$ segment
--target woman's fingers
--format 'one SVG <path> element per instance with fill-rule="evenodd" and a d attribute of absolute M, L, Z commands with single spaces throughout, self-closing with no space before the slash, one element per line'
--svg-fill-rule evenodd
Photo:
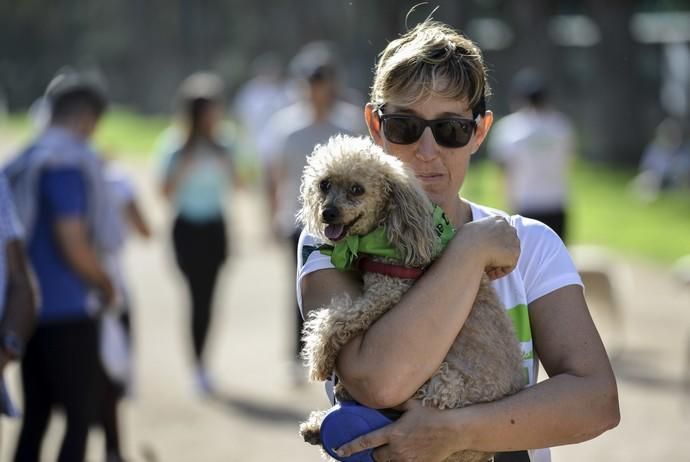
<path fill-rule="evenodd" d="M 363 451 L 363 450 L 376 448 L 384 445 L 388 443 L 388 425 L 377 430 L 361 436 L 342 446 L 336 450 L 336 453 L 342 457 L 347 457 L 353 454 Z"/>

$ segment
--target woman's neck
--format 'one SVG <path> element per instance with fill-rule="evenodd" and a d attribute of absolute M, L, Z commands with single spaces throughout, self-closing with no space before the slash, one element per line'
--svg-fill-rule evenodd
<path fill-rule="evenodd" d="M 455 228 L 458 229 L 465 224 L 473 220 L 471 205 L 466 201 L 458 196 L 459 197 L 446 207 L 442 207 L 446 215 Z"/>

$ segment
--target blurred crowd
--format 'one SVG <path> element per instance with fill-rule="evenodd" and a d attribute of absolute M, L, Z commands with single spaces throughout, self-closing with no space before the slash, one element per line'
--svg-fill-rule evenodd
<path fill-rule="evenodd" d="M 123 461 L 118 403 L 132 391 L 132 309 L 122 255 L 130 233 L 147 239 L 152 235 L 146 210 L 141 205 L 135 185 L 116 160 L 95 148 L 91 140 L 109 106 L 106 81 L 101 76 L 68 68 L 60 69 L 29 112 L 38 134 L 0 169 L 0 284 L 0 349 L 0 414 L 22 418 L 21 431 L 14 447 L 14 461 L 38 461 L 53 408 L 63 410 L 67 426 L 56 461 L 83 461 L 90 428 L 101 427 L 105 438 L 105 461 Z M 155 144 L 158 189 L 169 204 L 173 219 L 170 228 L 173 255 L 189 292 L 189 356 L 196 393 L 206 397 L 218 391 L 205 362 L 205 348 L 213 318 L 213 302 L 219 273 L 227 259 L 233 238 L 228 225 L 232 217 L 231 192 L 253 180 L 237 166 L 238 149 L 249 151 L 259 167 L 258 175 L 272 239 L 284 244 L 292 255 L 300 232 L 294 218 L 299 206 L 297 198 L 306 156 L 316 145 L 339 133 L 363 135 L 365 131 L 361 110 L 363 99 L 344 87 L 337 53 L 332 43 L 316 42 L 306 45 L 285 68 L 271 53 L 258 57 L 252 65 L 253 74 L 230 102 L 221 76 L 208 72 L 196 72 L 180 83 L 175 100 L 174 118 Z M 302 384 L 306 376 L 299 357 L 302 320 L 295 306 L 290 332 L 294 346 L 290 351 L 294 384 Z M 10 394 L 1 376 L 8 361 L 21 362 L 22 403 Z M 242 126 L 239 131 L 225 123 L 228 113 Z M 286 270 L 293 282 L 296 258 Z"/>

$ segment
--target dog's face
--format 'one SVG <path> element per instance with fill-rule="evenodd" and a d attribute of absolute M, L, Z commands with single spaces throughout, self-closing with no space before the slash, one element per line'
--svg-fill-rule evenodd
<path fill-rule="evenodd" d="M 363 235 L 369 233 L 384 221 L 390 194 L 390 179 L 387 173 L 391 168 L 386 164 L 393 160 L 381 151 L 376 151 L 371 142 L 356 138 L 338 138 L 330 141 L 327 145 L 319 146 L 310 158 L 304 173 L 302 188 L 302 199 L 303 207 L 299 216 L 309 231 L 335 243 L 350 235 Z"/>
<path fill-rule="evenodd" d="M 318 180 L 318 214 L 323 227 L 323 233 L 326 238 L 333 242 L 339 241 L 349 235 L 365 235 L 377 227 L 383 220 L 384 205 L 388 200 L 388 196 L 383 179 L 377 172 L 354 168 L 347 172 L 339 171 L 326 171 Z"/>
<path fill-rule="evenodd" d="M 327 144 L 318 146 L 308 160 L 302 180 L 301 191 L 302 208 L 297 216 L 308 232 L 332 243 L 336 243 L 351 235 L 366 235 L 381 225 L 384 229 L 388 240 L 403 256 L 405 264 L 421 266 L 432 260 L 437 240 L 433 225 L 432 206 L 413 172 L 406 168 L 400 160 L 385 153 L 369 139 L 344 136 L 335 136 Z"/>

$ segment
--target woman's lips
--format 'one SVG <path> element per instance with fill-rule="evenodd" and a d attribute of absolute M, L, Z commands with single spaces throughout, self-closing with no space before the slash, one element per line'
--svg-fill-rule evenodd
<path fill-rule="evenodd" d="M 443 177 L 443 175 L 438 173 L 426 173 L 422 174 L 417 174 L 416 176 L 420 181 L 425 182 L 430 182 L 437 181 Z"/>

